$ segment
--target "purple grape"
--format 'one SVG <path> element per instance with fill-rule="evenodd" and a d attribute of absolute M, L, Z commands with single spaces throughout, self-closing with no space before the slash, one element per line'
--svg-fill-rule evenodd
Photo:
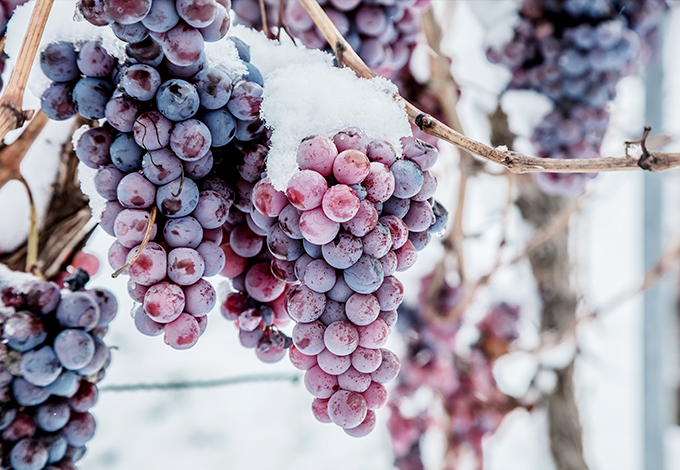
<path fill-rule="evenodd" d="M 83 368 L 92 360 L 95 350 L 95 344 L 93 338 L 88 334 L 81 330 L 71 329 L 66 329 L 59 333 L 54 340 L 54 352 L 65 369 L 76 370 Z"/>
<path fill-rule="evenodd" d="M 199 120 L 193 119 L 189 119 L 175 125 L 170 138 L 170 145 L 175 154 L 181 159 L 189 162 L 198 160 L 204 157 L 210 150 L 212 140 L 211 133 L 207 126 Z"/>
<path fill-rule="evenodd" d="M 70 416 L 70 410 L 65 401 L 60 400 L 57 401 L 45 403 L 38 407 L 35 413 L 35 421 L 38 427 L 43 430 L 49 432 L 54 432 L 59 430 L 65 426 L 69 420 Z"/>
<path fill-rule="evenodd" d="M 158 32 L 165 32 L 173 28 L 179 22 L 179 16 L 175 7 L 175 0 L 153 0 L 150 11 L 148 13 L 141 22 L 151 31 Z"/>
<path fill-rule="evenodd" d="M 383 282 L 384 274 L 381 263 L 373 257 L 367 255 L 363 255 L 355 264 L 348 268 L 343 273 L 344 279 L 348 286 L 356 292 L 364 294 L 368 294 L 376 291 Z"/>
<path fill-rule="evenodd" d="M 106 13 L 112 21 L 122 24 L 131 24 L 136 23 L 144 19 L 151 9 L 152 0 L 106 0 L 104 3 L 104 8 Z"/>
<path fill-rule="evenodd" d="M 95 77 L 100 78 L 105 77 L 110 74 L 113 69 L 116 60 L 103 48 L 100 42 L 94 41 L 89 41 L 82 46 L 78 54 L 77 65 L 81 72 L 88 77 Z"/>
<path fill-rule="evenodd" d="M 230 27 L 231 21 L 228 9 L 218 3 L 216 13 L 214 20 L 207 26 L 198 29 L 206 42 L 216 42 L 224 38 Z"/>
<path fill-rule="evenodd" d="M 141 162 L 141 166 L 145 177 L 155 185 L 164 185 L 180 177 L 182 173 L 182 165 L 177 157 L 170 151 L 166 149 L 157 149 L 144 154 Z"/>
<path fill-rule="evenodd" d="M 151 111 L 139 115 L 135 120 L 133 127 L 133 132 L 134 138 L 138 145 L 146 150 L 157 150 L 162 148 L 168 146 L 173 125 L 169 120 L 160 113 L 156 111 Z"/>
<path fill-rule="evenodd" d="M 154 98 L 161 84 L 161 78 L 159 72 L 154 68 L 148 65 L 142 64 L 138 64 L 128 67 L 121 76 L 120 85 L 128 95 L 141 101 L 148 101 Z"/>
<path fill-rule="evenodd" d="M 47 451 L 37 440 L 31 439 L 21 439 L 12 449 L 9 453 L 9 462 L 12 468 L 16 470 L 41 470 L 46 464 L 49 455 Z"/>
<path fill-rule="evenodd" d="M 62 299 L 56 311 L 56 319 L 65 327 L 91 329 L 97 325 L 100 315 L 100 310 L 96 300 L 86 292 L 73 292 L 62 296 Z"/>
<path fill-rule="evenodd" d="M 112 143 L 109 150 L 112 164 L 121 171 L 127 173 L 129 173 L 141 169 L 143 149 L 137 145 L 132 135 L 130 134 L 120 134 Z"/>
<path fill-rule="evenodd" d="M 177 65 L 184 66 L 188 66 L 193 64 L 199 60 L 204 50 L 204 42 L 203 37 L 200 32 L 183 21 L 179 21 L 178 24 L 166 32 L 160 33 L 153 33 L 152 35 L 161 45 L 167 60 Z"/>
<path fill-rule="evenodd" d="M 158 67 L 163 63 L 164 55 L 162 48 L 154 39 L 148 36 L 146 38 L 139 42 L 126 45 L 125 52 L 128 57 L 132 62 L 144 64 L 154 67 Z"/>
<path fill-rule="evenodd" d="M 108 123 L 112 125 L 116 130 L 123 132 L 131 132 L 136 118 L 139 111 L 139 105 L 137 101 L 122 93 L 115 94 L 108 102 L 105 108 L 105 117 Z"/>
<path fill-rule="evenodd" d="M 74 84 L 70 83 L 58 83 L 56 82 L 51 84 L 49 88 L 44 92 L 41 98 L 41 110 L 52 120 L 60 121 L 68 119 L 77 113 L 75 104 L 72 98 Z"/>
<path fill-rule="evenodd" d="M 194 283 L 203 276 L 205 265 L 205 261 L 197 251 L 193 249 L 184 247 L 174 249 L 168 253 L 168 264 L 167 275 L 172 281 L 180 285 L 190 285 Z"/>
<path fill-rule="evenodd" d="M 112 140 L 110 132 L 104 127 L 96 127 L 88 130 L 80 136 L 75 147 L 75 153 L 79 160 L 89 167 L 96 169 L 110 162 L 109 153 L 110 146 L 112 145 Z"/>
<path fill-rule="evenodd" d="M 171 219 L 167 221 L 163 232 L 164 239 L 168 246 L 173 247 L 182 247 L 195 248 L 200 244 L 203 237 L 203 230 L 200 224 L 194 217 L 187 216 L 182 218 Z"/>

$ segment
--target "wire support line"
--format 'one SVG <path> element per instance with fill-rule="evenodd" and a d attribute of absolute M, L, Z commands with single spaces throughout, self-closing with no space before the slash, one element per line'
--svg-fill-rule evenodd
<path fill-rule="evenodd" d="M 113 385 L 108 385 L 98 388 L 102 392 L 117 392 L 140 391 L 165 390 L 195 389 L 200 388 L 211 388 L 245 383 L 264 382 L 285 381 L 293 383 L 298 383 L 301 379 L 301 375 L 297 373 L 272 373 L 270 374 L 253 374 L 223 378 L 221 379 L 189 381 L 158 383 L 144 383 Z"/>

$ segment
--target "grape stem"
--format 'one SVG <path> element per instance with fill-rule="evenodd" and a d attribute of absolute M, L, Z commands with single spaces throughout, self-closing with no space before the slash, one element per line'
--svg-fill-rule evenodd
<path fill-rule="evenodd" d="M 23 96 L 34 59 L 36 55 L 54 0 L 37 0 L 33 10 L 19 51 L 14 69 L 5 89 L 0 98 L 0 139 L 4 139 L 7 133 L 22 126 L 26 120 L 32 119 L 34 110 L 22 110 Z"/>
<path fill-rule="evenodd" d="M 267 16 L 266 7 L 264 1 L 265 0 L 258 0 L 261 18 L 262 22 L 262 26 L 263 32 L 267 38 L 270 38 L 269 29 L 267 21 Z"/>
<path fill-rule="evenodd" d="M 137 260 L 147 245 L 150 240 L 157 213 L 157 207 L 154 205 L 149 214 L 149 219 L 146 230 L 145 235 L 140 245 L 132 257 L 120 268 L 111 274 L 111 278 L 116 278 L 121 274 Z"/>
<path fill-rule="evenodd" d="M 165 390 L 191 389 L 198 388 L 210 388 L 245 383 L 261 382 L 280 381 L 286 381 L 294 383 L 298 383 L 302 377 L 297 373 L 272 373 L 270 374 L 254 374 L 231 377 L 221 379 L 162 383 L 146 383 L 115 385 L 109 385 L 98 388 L 101 391 L 119 392 L 136 391 Z"/>
<path fill-rule="evenodd" d="M 398 94 L 395 94 L 395 99 L 403 103 L 409 120 L 426 133 L 446 141 L 483 159 L 503 166 L 512 173 L 581 173 L 644 170 L 652 172 L 662 172 L 680 166 L 680 153 L 658 152 L 649 152 L 648 156 L 638 159 L 627 156 L 619 157 L 604 157 L 588 159 L 555 159 L 534 157 L 512 151 L 504 146 L 494 148 L 470 138 L 451 128 L 418 108 Z M 322 33 L 340 61 L 339 51 L 341 51 L 342 63 L 352 69 L 359 77 L 367 79 L 375 78 L 376 74 L 368 67 L 342 36 L 318 3 L 314 0 L 298 0 Z"/>

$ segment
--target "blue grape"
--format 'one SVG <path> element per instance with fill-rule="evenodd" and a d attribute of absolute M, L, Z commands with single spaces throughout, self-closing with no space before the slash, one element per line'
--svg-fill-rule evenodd
<path fill-rule="evenodd" d="M 186 81 L 179 79 L 172 79 L 163 83 L 158 90 L 156 97 L 156 103 L 159 111 L 167 118 L 173 121 L 181 121 L 191 118 L 197 111 L 200 104 L 200 99 L 195 87 Z"/>
<path fill-rule="evenodd" d="M 80 381 L 80 377 L 76 372 L 64 369 L 57 379 L 46 387 L 44 389 L 52 395 L 60 396 L 69 398 L 77 392 Z"/>
<path fill-rule="evenodd" d="M 110 147 L 110 155 L 113 165 L 121 171 L 127 173 L 139 170 L 142 165 L 142 156 L 144 152 L 142 148 L 137 145 L 132 135 L 128 133 L 122 133 L 113 142 Z"/>
<path fill-rule="evenodd" d="M 177 65 L 168 60 L 165 61 L 165 65 L 167 73 L 174 78 L 179 78 L 187 80 L 194 78 L 196 74 L 203 70 L 207 64 L 207 58 L 204 52 L 196 61 L 188 65 Z"/>
<path fill-rule="evenodd" d="M 194 77 L 195 86 L 199 95 L 201 106 L 207 109 L 214 110 L 222 107 L 226 105 L 231 95 L 231 81 L 227 74 L 218 69 L 212 68 L 206 68 L 197 73 Z"/>
<path fill-rule="evenodd" d="M 199 191 L 197 186 L 193 180 L 185 177 L 186 178 L 179 178 L 158 188 L 156 195 L 156 204 L 161 213 L 168 217 L 175 218 L 183 217 L 188 215 L 197 207 L 199 196 Z"/>
<path fill-rule="evenodd" d="M 13 470 L 40 470 L 46 465 L 49 455 L 46 449 L 36 440 L 26 438 L 18 442 L 9 453 L 9 462 Z"/>
<path fill-rule="evenodd" d="M 199 118 L 208 128 L 212 136 L 212 147 L 222 147 L 228 144 L 233 138 L 235 134 L 237 122 L 233 115 L 225 108 L 221 108 L 213 111 L 208 111 L 201 114 Z"/>
<path fill-rule="evenodd" d="M 264 86 L 264 80 L 262 74 L 258 68 L 253 65 L 249 62 L 243 62 L 247 69 L 247 73 L 243 77 L 244 80 L 255 83 L 262 87 Z"/>
<path fill-rule="evenodd" d="M 59 430 L 65 426 L 70 417 L 70 409 L 67 403 L 63 401 L 52 401 L 43 404 L 36 409 L 34 419 L 38 427 L 43 430 L 49 432 L 54 432 Z"/>
<path fill-rule="evenodd" d="M 104 79 L 86 77 L 78 81 L 74 87 L 72 98 L 78 113 L 82 116 L 88 119 L 99 119 L 105 117 L 105 108 L 107 103 L 113 92 L 113 88 L 110 82 Z"/>
<path fill-rule="evenodd" d="M 384 275 L 383 269 L 381 263 L 376 259 L 367 255 L 362 255 L 360 259 L 354 264 L 343 272 L 344 280 L 349 287 L 356 292 L 363 294 L 369 294 L 374 292 L 379 288 L 383 281 Z"/>
<path fill-rule="evenodd" d="M 192 161 L 191 162 L 187 161 L 183 162 L 185 173 L 187 176 L 193 179 L 199 179 L 204 177 L 209 174 L 213 166 L 214 158 L 212 152 L 208 151 L 206 155 L 198 160 Z"/>
<path fill-rule="evenodd" d="M 105 165 L 99 168 L 94 178 L 95 188 L 98 194 L 108 201 L 113 201 L 117 199 L 117 188 L 120 181 L 126 175 L 112 164 L 108 165 Z"/>
<path fill-rule="evenodd" d="M 15 399 L 20 405 L 27 406 L 33 406 L 38 405 L 46 401 L 50 394 L 45 388 L 34 385 L 22 378 L 15 378 L 12 384 L 12 391 Z"/>
<path fill-rule="evenodd" d="M 83 368 L 92 360 L 95 350 L 95 344 L 93 338 L 84 331 L 75 329 L 67 329 L 60 332 L 56 337 L 54 341 L 54 351 L 64 367 L 70 370 L 77 370 Z"/>
<path fill-rule="evenodd" d="M 49 346 L 45 346 L 40 349 L 27 352 L 22 356 L 19 366 L 19 370 L 22 374 L 23 378 L 34 385 L 43 387 L 48 385 L 55 381 L 62 371 L 62 367 L 53 349 Z"/>
<path fill-rule="evenodd" d="M 47 464 L 58 463 L 64 456 L 68 446 L 66 439 L 60 434 L 47 434 L 38 438 L 38 440 L 42 446 L 47 450 L 48 454 Z"/>
<path fill-rule="evenodd" d="M 42 72 L 51 80 L 58 82 L 68 82 L 79 78 L 80 74 L 77 63 L 77 56 L 74 45 L 63 41 L 50 44 L 40 53 L 40 64 Z"/>
<path fill-rule="evenodd" d="M 60 121 L 68 119 L 77 113 L 75 104 L 72 98 L 74 85 L 71 83 L 61 83 L 53 82 L 41 96 L 41 109 L 47 117 L 53 120 Z"/>
<path fill-rule="evenodd" d="M 231 41 L 234 45 L 236 47 L 239 58 L 240 59 L 245 62 L 250 62 L 251 58 L 250 50 L 250 46 L 242 40 L 236 37 L 232 36 L 227 38 L 227 40 Z"/>

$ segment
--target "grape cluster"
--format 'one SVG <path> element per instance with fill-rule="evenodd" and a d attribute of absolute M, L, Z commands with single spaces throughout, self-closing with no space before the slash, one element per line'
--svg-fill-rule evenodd
<path fill-rule="evenodd" d="M 429 6 L 429 0 L 419 1 L 411 0 L 327 0 L 318 2 L 342 35 L 367 64 L 379 74 L 389 78 L 393 77 L 408 64 L 420 30 L 420 12 Z M 283 18 L 287 30 L 307 47 L 317 49 L 329 49 L 327 42 L 303 7 L 297 2 L 286 2 Z M 235 0 L 232 5 L 239 21 L 250 27 L 261 28 L 261 16 L 258 0 Z M 272 24 L 278 24 L 278 0 L 266 1 L 268 22 Z"/>
<path fill-rule="evenodd" d="M 391 410 L 388 425 L 395 455 L 395 466 L 402 470 L 422 469 L 421 438 L 430 428 L 445 429 L 450 451 L 460 458 L 466 448 L 471 448 L 481 463 L 483 438 L 495 432 L 504 416 L 517 407 L 531 408 L 532 402 L 528 399 L 521 402 L 506 395 L 499 390 L 493 377 L 492 370 L 494 361 L 508 352 L 510 344 L 518 338 L 519 308 L 505 303 L 495 304 L 477 325 L 478 339 L 471 347 L 470 355 L 460 356 L 455 350 L 460 323 L 435 322 L 424 313 L 424 306 L 427 301 L 435 303 L 437 312 L 448 311 L 462 300 L 462 288 L 445 282 L 436 296 L 426 299 L 434 274 L 423 277 L 419 308 L 402 305 L 399 309 L 399 327 L 407 341 L 407 353 L 402 360 L 402 365 L 397 384 L 388 404 Z M 418 411 L 415 415 L 411 398 L 425 387 L 443 399 L 448 416 L 443 420 L 439 408 L 423 407 L 419 400 Z"/>
<path fill-rule="evenodd" d="M 0 323 L 3 343 L 0 347 L 0 467 L 16 470 L 62 470 L 75 469 L 75 464 L 85 453 L 85 444 L 92 438 L 95 431 L 95 420 L 88 411 L 96 402 L 98 395 L 97 383 L 103 378 L 111 358 L 110 352 L 103 339 L 117 311 L 117 302 L 113 294 L 104 289 L 85 289 L 81 287 L 89 278 L 83 270 L 66 279 L 72 288 L 60 291 L 57 283 L 37 280 L 27 284 L 10 286 L 3 291 L 0 303 Z"/>
<path fill-rule="evenodd" d="M 89 119 L 107 119 L 103 126 L 89 129 L 80 135 L 75 145 L 76 154 L 83 164 L 97 170 L 94 180 L 96 191 L 107 201 L 100 226 L 116 239 L 107 254 L 112 267 L 130 276 L 128 288 L 131 297 L 142 304 L 134 313 L 135 325 L 141 333 L 152 336 L 163 334 L 166 343 L 177 350 L 193 347 L 207 326 L 207 314 L 217 302 L 214 287 L 203 278 L 217 275 L 225 265 L 225 254 L 219 247 L 234 198 L 234 189 L 216 175 L 214 152 L 227 161 L 241 154 L 240 148 L 261 138 L 265 126 L 258 116 L 262 95 L 262 75 L 251 65 L 248 45 L 231 37 L 247 75 L 235 77 L 216 67 L 209 67 L 203 49 L 204 40 L 220 40 L 230 24 L 218 14 L 226 8 L 212 0 L 125 2 L 110 0 L 102 3 L 81 1 L 79 7 L 84 16 L 95 24 L 110 24 L 117 36 L 128 42 L 125 62 L 118 62 L 96 42 L 87 42 L 77 52 L 73 44 L 62 42 L 50 44 L 40 55 L 43 73 L 54 82 L 42 96 L 42 108 L 50 118 L 60 120 L 78 113 Z M 150 226 L 152 207 L 157 211 L 155 223 Z M 215 21 L 224 27 L 211 33 Z"/>
<path fill-rule="evenodd" d="M 554 104 L 554 108 L 534 130 L 532 138 L 540 157 L 563 159 L 598 157 L 601 144 L 608 125 L 606 106 L 615 96 L 617 83 L 621 77 L 635 72 L 644 58 L 650 55 L 644 51 L 649 46 L 666 3 L 662 0 L 525 0 L 520 9 L 520 19 L 511 41 L 501 47 L 488 49 L 487 56 L 491 62 L 502 64 L 513 72 L 508 88 L 534 90 L 548 97 Z M 581 193 L 589 174 L 556 174 L 542 173 L 537 175 L 538 184 L 547 194 L 569 196 Z"/>
<path fill-rule="evenodd" d="M 245 213 L 245 224 L 229 227 L 228 259 L 243 261 L 226 269 L 239 293 L 230 294 L 221 306 L 224 316 L 239 324 L 241 342 L 259 349 L 263 337 L 268 358 L 281 358 L 285 341 L 266 340 L 267 331 L 278 321 L 285 321 L 285 313 L 295 321 L 289 355 L 294 366 L 305 371 L 305 386 L 314 396 L 313 413 L 321 422 L 334 422 L 356 438 L 367 434 L 375 427 L 375 409 L 385 404 L 386 394 L 383 384 L 395 378 L 400 365 L 396 355 L 383 347 L 397 318 L 396 309 L 403 299 L 403 284 L 392 274 L 409 269 L 430 239 L 430 232 L 440 232 L 445 228 L 447 215 L 443 207 L 432 199 L 437 183 L 430 170 L 437 158 L 437 149 L 416 139 L 404 148 L 404 158 L 398 158 L 394 147 L 386 141 L 370 140 L 361 129 L 348 128 L 329 138 L 318 135 L 305 139 L 297 150 L 297 163 L 301 170 L 290 179 L 285 191 L 276 190 L 267 177 L 247 182 L 244 167 L 253 164 L 258 168 L 264 163 L 265 149 L 242 166 L 239 190 L 240 209 Z"/>

